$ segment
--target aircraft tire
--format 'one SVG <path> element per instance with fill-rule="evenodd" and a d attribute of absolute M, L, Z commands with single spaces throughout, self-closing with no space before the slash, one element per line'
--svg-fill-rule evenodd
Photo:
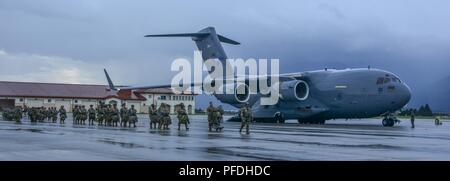
<path fill-rule="evenodd" d="M 387 119 L 383 119 L 382 121 L 382 125 L 385 127 L 388 127 L 389 124 Z"/>
<path fill-rule="evenodd" d="M 385 127 L 393 127 L 395 123 L 396 122 L 392 119 L 383 119 L 382 121 L 382 125 Z"/>
<path fill-rule="evenodd" d="M 278 114 L 276 114 L 274 118 L 274 119 L 276 122 L 277 123 L 285 123 L 285 120 L 282 114 L 280 113 Z"/>

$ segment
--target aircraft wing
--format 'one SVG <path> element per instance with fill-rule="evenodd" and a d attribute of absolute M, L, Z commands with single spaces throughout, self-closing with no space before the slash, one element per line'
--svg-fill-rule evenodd
<path fill-rule="evenodd" d="M 265 78 L 269 79 L 270 78 L 274 76 L 278 77 L 280 82 L 294 80 L 299 77 L 301 77 L 304 75 L 301 73 L 289 73 L 287 74 L 272 75 L 260 76 L 253 75 L 243 76 L 236 76 L 235 78 L 217 79 L 215 80 L 218 81 L 229 81 L 229 80 L 243 83 L 247 81 L 257 81 L 258 79 Z M 109 88 L 112 90 L 127 90 L 146 89 L 165 88 L 180 87 L 184 87 L 184 85 L 180 84 L 165 84 L 161 85 L 143 86 L 135 86 L 137 87 L 129 86 L 121 86 L 120 88 L 115 86 L 112 81 L 106 69 L 104 69 L 104 72 L 108 82 Z M 203 87 L 203 82 L 193 82 L 195 83 L 190 83 L 189 87 Z"/>

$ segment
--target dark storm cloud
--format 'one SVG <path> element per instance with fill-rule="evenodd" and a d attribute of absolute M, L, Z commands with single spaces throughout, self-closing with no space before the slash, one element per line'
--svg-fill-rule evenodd
<path fill-rule="evenodd" d="M 79 70 L 78 75 L 87 76 L 74 81 L 87 81 L 102 82 L 101 68 L 106 67 L 110 69 L 112 76 L 118 83 L 147 84 L 165 83 L 171 80 L 170 65 L 173 59 L 181 57 L 192 58 L 195 47 L 189 39 L 147 39 L 142 36 L 150 33 L 183 32 L 193 32 L 208 26 L 215 26 L 219 33 L 243 43 L 239 46 L 224 45 L 229 57 L 256 58 L 280 58 L 282 72 L 290 72 L 329 68 L 365 67 L 370 66 L 395 72 L 415 90 L 422 90 L 434 81 L 438 81 L 449 75 L 448 71 L 450 56 L 448 49 L 450 45 L 450 24 L 446 23 L 450 15 L 450 1 L 412 1 L 408 0 L 390 1 L 241 1 L 229 1 L 213 2 L 204 0 L 198 1 L 144 1 L 98 0 L 13 0 L 0 0 L 0 49 L 3 63 L 26 71 L 33 72 L 45 81 L 52 81 L 54 71 L 45 76 L 46 63 L 35 64 L 45 68 L 37 68 L 31 63 L 38 55 L 37 61 L 59 62 L 50 66 L 55 67 L 69 65 L 68 70 Z M 20 69 L 0 68 L 2 77 L 15 77 Z M 12 65 L 11 61 L 19 57 L 29 60 L 22 64 Z M 90 70 L 101 69 L 96 74 Z M 20 79 L 28 79 L 22 75 Z"/>

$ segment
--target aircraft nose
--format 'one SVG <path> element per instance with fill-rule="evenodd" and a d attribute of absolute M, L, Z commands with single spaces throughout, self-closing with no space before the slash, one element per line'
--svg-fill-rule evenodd
<path fill-rule="evenodd" d="M 403 88 L 402 93 L 402 101 L 404 104 L 405 106 L 411 99 L 411 90 L 408 85 L 404 84 L 403 83 L 402 90 Z"/>

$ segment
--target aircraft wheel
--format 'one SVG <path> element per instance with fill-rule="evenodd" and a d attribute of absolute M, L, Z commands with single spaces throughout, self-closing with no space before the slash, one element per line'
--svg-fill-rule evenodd
<path fill-rule="evenodd" d="M 275 118 L 274 118 L 277 123 L 285 123 L 285 120 L 282 114 L 280 113 L 279 113 L 275 115 Z"/>
<path fill-rule="evenodd" d="M 392 119 L 390 119 L 389 122 L 389 127 L 393 127 L 395 125 L 395 121 Z"/>
<path fill-rule="evenodd" d="M 396 122 L 392 119 L 383 119 L 382 121 L 382 125 L 385 127 L 393 127 L 395 123 Z"/>
<path fill-rule="evenodd" d="M 386 119 L 383 119 L 382 122 L 382 124 L 384 127 L 388 127 L 389 123 L 390 122 Z"/>

